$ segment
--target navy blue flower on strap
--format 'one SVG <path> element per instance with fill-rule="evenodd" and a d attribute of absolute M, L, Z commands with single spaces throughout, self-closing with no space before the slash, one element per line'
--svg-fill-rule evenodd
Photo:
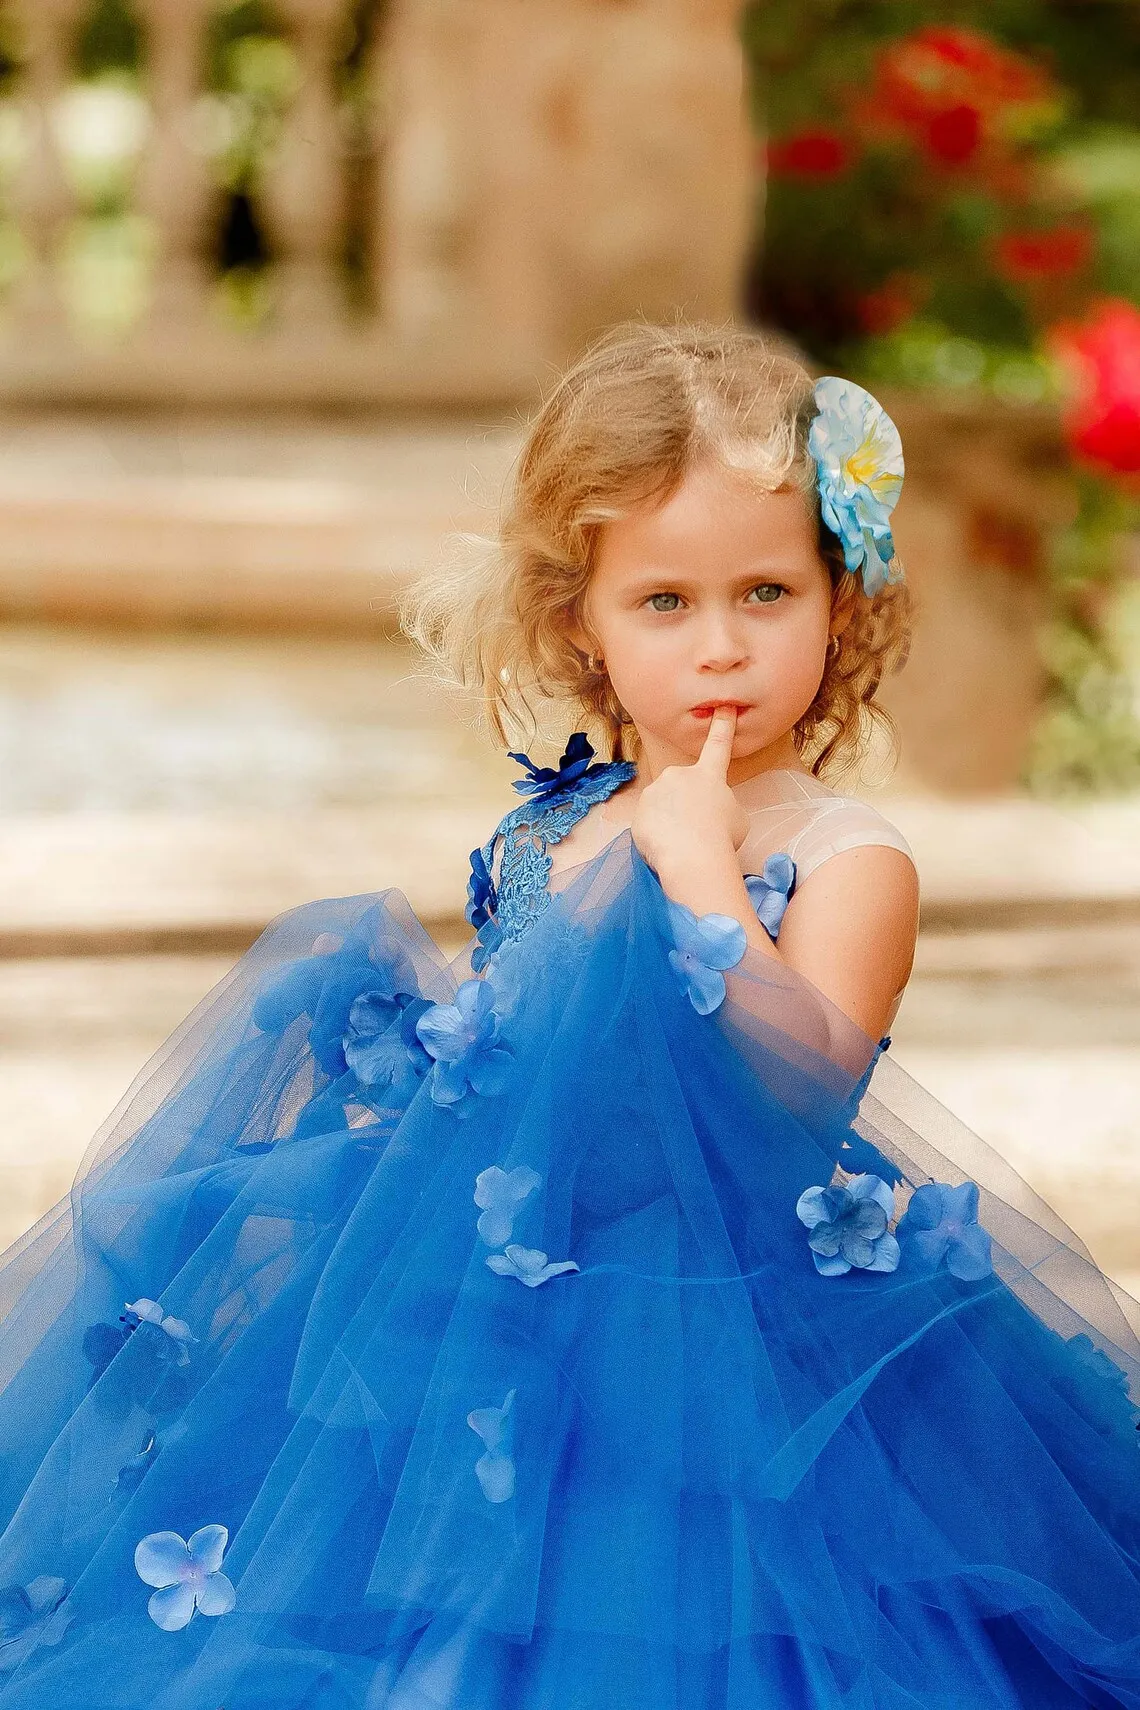
<path fill-rule="evenodd" d="M 497 907 L 497 893 L 481 848 L 475 848 L 470 855 L 470 874 L 467 890 L 467 904 L 465 910 L 465 918 L 473 927 L 480 928 L 488 921 L 490 913 Z"/>
<path fill-rule="evenodd" d="M 744 881 L 758 918 L 771 937 L 775 940 L 787 905 L 794 891 L 796 879 L 796 866 L 794 861 L 785 851 L 778 851 L 769 855 L 765 861 L 761 875 L 746 875 Z"/>
<path fill-rule="evenodd" d="M 545 801 L 564 791 L 569 791 L 584 778 L 602 775 L 609 769 L 606 763 L 589 764 L 595 751 L 584 732 L 576 732 L 570 737 L 557 769 L 536 767 L 525 753 L 510 751 L 508 756 L 525 766 L 528 776 L 513 781 L 513 788 L 518 794 L 531 797 L 535 801 Z"/>
<path fill-rule="evenodd" d="M 993 1270 L 990 1235 L 977 1221 L 979 1190 L 976 1183 L 968 1181 L 956 1187 L 939 1182 L 926 1183 L 915 1190 L 897 1227 L 900 1240 L 908 1254 L 914 1253 L 923 1264 L 936 1268 L 944 1262 L 950 1273 L 961 1280 L 974 1281 L 991 1274 Z"/>
<path fill-rule="evenodd" d="M 0 1676 L 12 1672 L 39 1646 L 58 1644 L 71 1620 L 71 1611 L 63 1606 L 69 1587 L 63 1579 L 51 1576 L 39 1576 L 25 1586 L 11 1585 L 0 1588 Z"/>
<path fill-rule="evenodd" d="M 709 1014 L 721 1005 L 726 995 L 726 984 L 721 971 L 735 966 L 745 954 L 747 939 L 743 925 L 732 916 L 711 912 L 698 918 L 692 909 L 665 897 L 674 946 L 667 955 L 684 991 L 699 1014 Z"/>
<path fill-rule="evenodd" d="M 812 1187 L 801 1194 L 796 1206 L 797 1217 L 809 1228 L 809 1243 L 817 1271 L 824 1276 L 842 1275 L 854 1268 L 891 1273 L 899 1266 L 900 1246 L 895 1236 L 887 1231 L 888 1219 L 893 1212 L 894 1198 L 891 1187 L 874 1174 L 855 1175 L 844 1186 Z"/>
<path fill-rule="evenodd" d="M 494 993 L 486 978 L 474 978 L 460 983 L 453 1004 L 432 1004 L 416 1022 L 417 1037 L 435 1061 L 429 1088 L 434 1103 L 456 1105 L 469 1089 L 485 1097 L 504 1091 L 513 1054 L 499 1043 L 500 1017 L 494 1007 Z"/>

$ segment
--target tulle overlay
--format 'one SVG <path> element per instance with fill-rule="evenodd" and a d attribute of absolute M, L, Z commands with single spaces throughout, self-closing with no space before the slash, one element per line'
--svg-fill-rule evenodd
<path fill-rule="evenodd" d="M 1079 1240 L 1027 1185 L 806 982 L 753 949 L 727 974 L 724 1003 L 701 1015 L 676 973 L 660 884 L 624 834 L 574 873 L 525 937 L 502 948 L 485 971 L 494 1008 L 466 1057 L 424 1051 L 419 1016 L 454 1025 L 470 952 L 447 962 L 398 891 L 311 904 L 280 918 L 152 1062 L 85 1158 L 72 1193 L 0 1260 L 0 1707 L 4 1710 L 937 1710 L 1140 1706 L 1140 1305 L 1100 1273 Z M 894 1190 L 892 1226 L 921 1185 L 975 1183 L 993 1267 L 971 1278 L 904 1240 L 897 1269 L 821 1274 L 796 1204 L 807 1191 L 871 1175 Z"/>

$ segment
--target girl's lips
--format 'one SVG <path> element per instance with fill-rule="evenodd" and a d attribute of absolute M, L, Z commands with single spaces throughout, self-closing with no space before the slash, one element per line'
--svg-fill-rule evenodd
<path fill-rule="evenodd" d="M 707 704 L 702 706 L 695 707 L 690 709 L 692 715 L 698 718 L 711 718 L 714 707 Z M 738 717 L 751 710 L 751 705 L 744 703 L 734 703 Z"/>

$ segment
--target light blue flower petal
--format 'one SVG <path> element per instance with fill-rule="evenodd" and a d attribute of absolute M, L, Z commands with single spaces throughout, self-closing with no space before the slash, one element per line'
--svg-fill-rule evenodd
<path fill-rule="evenodd" d="M 205 1616 L 219 1616 L 232 1611 L 236 1604 L 236 1594 L 234 1586 L 226 1574 L 214 1571 L 208 1574 L 199 1587 L 197 1593 L 197 1608 Z"/>
<path fill-rule="evenodd" d="M 943 1187 L 942 1196 L 944 1217 L 963 1223 L 976 1223 L 978 1214 L 979 1200 L 979 1186 L 973 1181 L 967 1181 L 954 1188 Z"/>
<path fill-rule="evenodd" d="M 726 994 L 726 985 L 722 974 L 716 970 L 695 962 L 687 968 L 685 986 L 690 1000 L 695 1010 L 702 1015 L 713 1013 L 724 1001 Z"/>
<path fill-rule="evenodd" d="M 484 1494 L 489 1502 L 498 1503 L 508 1500 L 513 1496 L 515 1483 L 515 1470 L 513 1461 L 509 1456 L 499 1451 L 488 1451 L 476 1461 L 475 1470 Z"/>
<path fill-rule="evenodd" d="M 848 1221 L 848 1225 L 858 1236 L 875 1239 L 885 1231 L 888 1220 L 887 1214 L 881 1204 L 870 1200 L 865 1200 L 858 1204 Z"/>
<path fill-rule="evenodd" d="M 666 895 L 665 900 L 668 920 L 674 944 L 681 953 L 699 956 L 702 947 L 697 918 L 693 910 Z"/>
<path fill-rule="evenodd" d="M 839 1253 L 842 1244 L 843 1228 L 841 1224 L 832 1222 L 822 1222 L 809 1233 L 808 1243 L 814 1252 L 824 1256 L 831 1257 Z"/>
<path fill-rule="evenodd" d="M 863 1268 L 873 1272 L 892 1272 L 897 1269 L 900 1257 L 900 1246 L 896 1236 L 886 1231 L 874 1244 L 875 1252 L 872 1262 Z"/>
<path fill-rule="evenodd" d="M 41 1575 L 29 1582 L 25 1589 L 28 1602 L 33 1612 L 39 1616 L 56 1608 L 68 1591 L 68 1582 L 57 1576 Z"/>
<path fill-rule="evenodd" d="M 846 1259 L 840 1256 L 827 1256 L 813 1251 L 813 1257 L 816 1269 L 821 1275 L 832 1276 L 845 1274 L 851 1270 L 851 1266 Z"/>
<path fill-rule="evenodd" d="M 875 1244 L 865 1237 L 860 1235 L 848 1225 L 842 1229 L 840 1250 L 844 1258 L 854 1267 L 867 1268 L 871 1263 L 875 1254 Z"/>
<path fill-rule="evenodd" d="M 953 1275 L 962 1280 L 974 1281 L 991 1274 L 993 1270 L 991 1238 L 988 1232 L 976 1223 L 970 1223 L 958 1239 L 950 1243 L 947 1258 L 947 1267 Z"/>
<path fill-rule="evenodd" d="M 470 1085 L 481 1096 L 494 1096 L 502 1093 L 509 1083 L 513 1062 L 513 1055 L 504 1047 L 493 1047 L 471 1062 L 467 1072 Z"/>
<path fill-rule="evenodd" d="M 442 1105 L 452 1105 L 461 1100 L 467 1089 L 467 1077 L 462 1064 L 447 1062 L 441 1059 L 436 1061 L 429 1079 L 429 1093 L 434 1103 Z"/>
<path fill-rule="evenodd" d="M 747 948 L 747 937 L 744 926 L 735 917 L 711 911 L 698 919 L 701 943 L 700 960 L 709 968 L 722 970 L 734 967 L 743 957 Z"/>
<path fill-rule="evenodd" d="M 138 1575 L 146 1584 L 162 1588 L 183 1580 L 192 1565 L 186 1541 L 174 1531 L 161 1531 L 145 1536 L 135 1547 L 134 1562 Z"/>
<path fill-rule="evenodd" d="M 935 1269 L 941 1262 L 947 1251 L 949 1244 L 949 1237 L 941 1227 L 931 1230 L 918 1229 L 909 1238 L 907 1247 L 916 1254 L 920 1262 Z"/>
<path fill-rule="evenodd" d="M 228 1539 L 228 1529 L 223 1525 L 215 1523 L 198 1528 L 187 1541 L 187 1549 L 192 1562 L 207 1573 L 215 1572 L 220 1568 Z"/>
<path fill-rule="evenodd" d="M 193 1587 L 186 1584 L 176 1584 L 153 1592 L 148 1601 L 148 1612 L 152 1620 L 162 1629 L 169 1632 L 181 1630 L 188 1625 L 194 1613 L 196 1600 Z"/>
<path fill-rule="evenodd" d="M 821 1186 L 813 1186 L 802 1193 L 797 1202 L 796 1209 L 797 1216 L 809 1229 L 830 1217 L 825 1196 L 826 1190 Z"/>
<path fill-rule="evenodd" d="M 942 1199 L 939 1185 L 935 1183 L 921 1185 L 913 1192 L 908 1202 L 902 1223 L 909 1229 L 935 1229 L 942 1220 Z"/>
<path fill-rule="evenodd" d="M 437 1003 L 423 1013 L 416 1022 L 416 1033 L 426 1050 L 437 1060 L 453 1061 L 463 1053 L 467 1046 L 465 1020 L 456 1005 Z"/>
<path fill-rule="evenodd" d="M 853 1176 L 845 1185 L 847 1191 L 855 1201 L 873 1201 L 881 1206 L 889 1218 L 894 1213 L 894 1196 L 892 1188 L 881 1178 L 869 1172 Z"/>

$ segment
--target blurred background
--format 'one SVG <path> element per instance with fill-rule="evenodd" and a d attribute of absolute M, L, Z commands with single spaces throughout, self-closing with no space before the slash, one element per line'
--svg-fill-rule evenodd
<path fill-rule="evenodd" d="M 898 764 L 881 744 L 852 788 L 879 803 L 915 846 L 923 878 L 923 936 L 891 1048 L 900 1062 L 1002 1153 L 1068 1220 L 1107 1270 L 1140 1296 L 1140 12 L 1135 0 L 528 0 L 2 0 L 0 31 L 0 1243 L 8 1243 L 66 1192 L 90 1137 L 150 1054 L 277 912 L 312 897 L 400 886 L 449 954 L 463 944 L 467 855 L 511 804 L 513 767 L 477 729 L 475 707 L 435 686 L 395 628 L 397 594 L 463 530 L 490 527 L 530 408 L 564 361 L 604 325 L 627 315 L 735 318 L 782 329 L 820 367 L 870 384 L 900 423 L 909 468 L 896 534 L 921 610 L 910 663 L 884 690 L 901 738 Z M 555 762 L 569 728 L 561 720 L 531 746 Z"/>

